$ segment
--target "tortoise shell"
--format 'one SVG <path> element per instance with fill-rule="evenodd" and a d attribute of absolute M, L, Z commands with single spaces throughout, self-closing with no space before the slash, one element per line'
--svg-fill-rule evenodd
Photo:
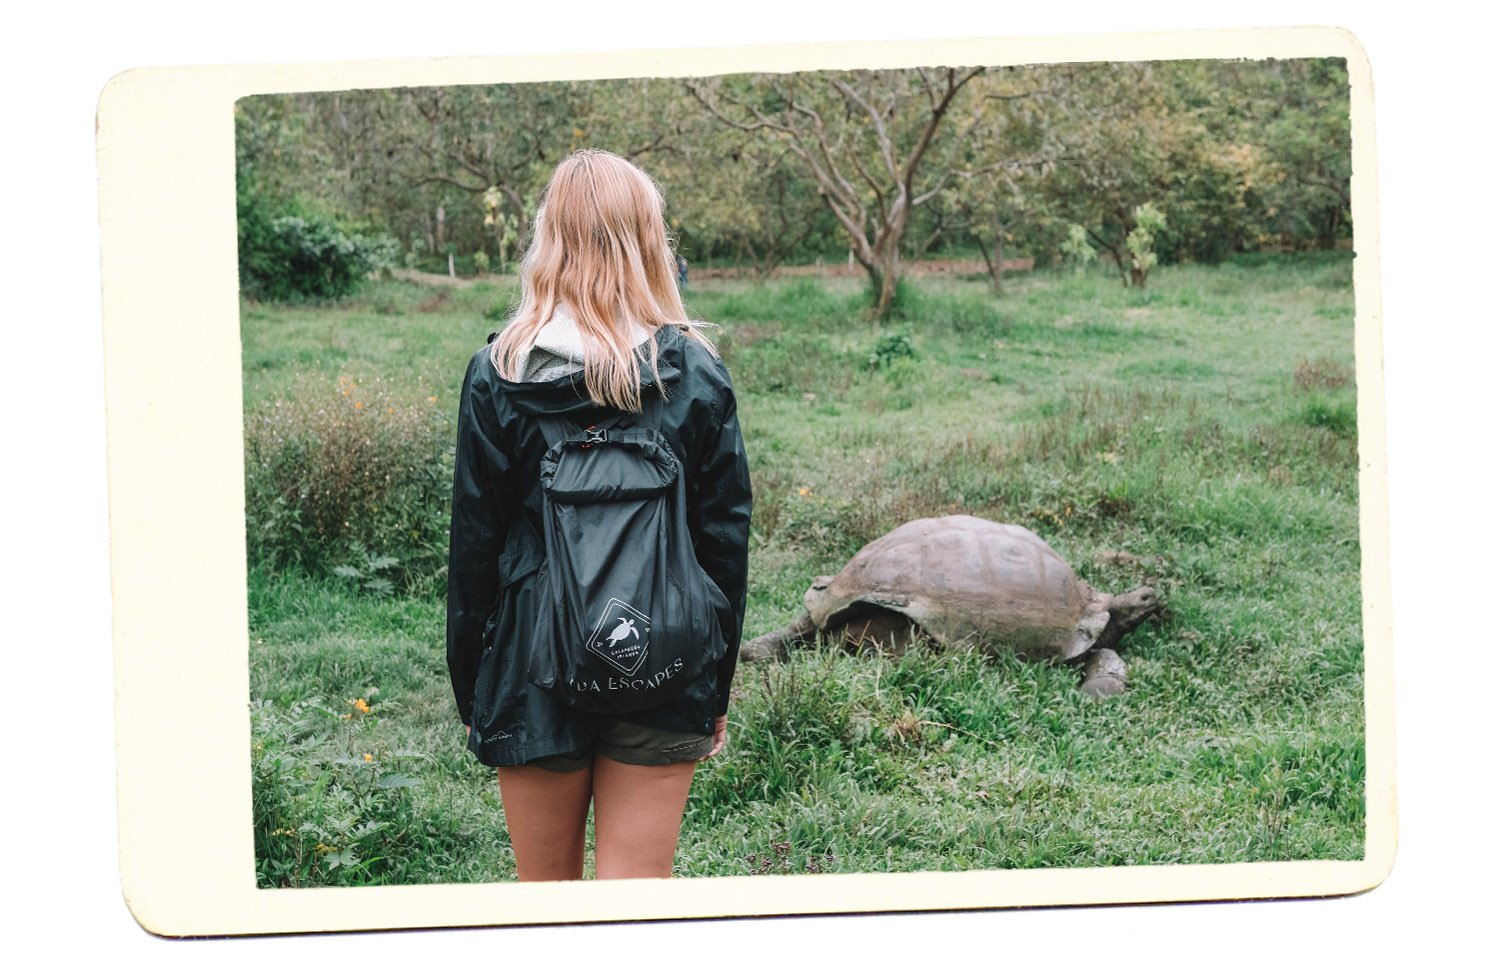
<path fill-rule="evenodd" d="M 1070 660 L 1089 650 L 1109 620 L 1108 597 L 1101 597 L 1043 540 L 1025 527 L 997 523 L 964 514 L 912 520 L 863 547 L 836 576 L 818 577 L 803 598 L 815 626 L 826 632 L 882 608 L 903 614 L 938 641 L 949 646 L 984 644 L 1008 647 L 1027 660 Z"/>

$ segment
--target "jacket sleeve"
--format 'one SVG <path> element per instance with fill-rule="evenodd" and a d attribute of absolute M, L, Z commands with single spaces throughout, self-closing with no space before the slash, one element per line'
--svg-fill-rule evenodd
<path fill-rule="evenodd" d="M 498 561 L 504 538 L 502 507 L 494 485 L 510 465 L 498 445 L 497 420 L 492 401 L 476 377 L 480 368 L 490 367 L 487 348 L 473 357 L 463 382 L 459 403 L 449 544 L 446 643 L 447 663 L 461 721 L 469 725 L 484 629 L 499 593 Z"/>
<path fill-rule="evenodd" d="M 726 387 L 721 414 L 705 435 L 701 461 L 693 480 L 694 492 L 690 501 L 697 526 L 695 550 L 699 563 L 729 601 L 729 613 L 720 612 L 720 626 L 728 647 L 718 667 L 718 699 L 716 715 L 727 714 L 730 688 L 738 656 L 747 598 L 748 551 L 752 506 L 751 482 L 732 388 Z"/>

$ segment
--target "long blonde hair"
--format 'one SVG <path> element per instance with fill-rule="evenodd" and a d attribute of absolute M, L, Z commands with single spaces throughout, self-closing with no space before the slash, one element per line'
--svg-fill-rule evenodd
<path fill-rule="evenodd" d="M 522 303 L 491 348 L 491 360 L 502 378 L 518 382 L 521 359 L 563 301 L 578 324 L 585 350 L 584 383 L 591 400 L 635 413 L 642 410 L 640 364 L 630 338 L 635 322 L 652 332 L 674 324 L 718 354 L 712 343 L 698 331 L 707 324 L 688 320 L 676 283 L 676 263 L 664 221 L 664 197 L 654 180 L 632 162 L 607 151 L 587 149 L 570 154 L 554 170 L 536 214 L 532 239 L 521 265 Z M 651 370 L 660 387 L 656 340 L 647 340 Z"/>

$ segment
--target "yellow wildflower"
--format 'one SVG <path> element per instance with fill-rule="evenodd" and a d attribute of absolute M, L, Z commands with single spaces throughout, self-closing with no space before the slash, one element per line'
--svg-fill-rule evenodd
<path fill-rule="evenodd" d="M 367 752 L 364 756 L 364 761 L 368 762 L 373 760 L 373 755 Z"/>

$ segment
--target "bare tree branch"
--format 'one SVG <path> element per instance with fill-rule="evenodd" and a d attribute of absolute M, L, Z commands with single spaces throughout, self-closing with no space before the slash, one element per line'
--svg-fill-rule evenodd
<path fill-rule="evenodd" d="M 877 207 L 882 222 L 887 221 L 888 217 L 884 194 L 877 183 L 867 172 L 858 157 L 858 152 L 857 148 L 849 153 L 849 157 L 859 173 L 865 180 L 875 194 Z"/>
<path fill-rule="evenodd" d="M 874 122 L 881 155 L 893 180 L 900 182 L 900 176 L 897 171 L 891 141 L 882 117 L 869 103 L 850 87 L 839 79 L 832 79 L 831 84 L 843 94 L 845 98 L 858 104 Z"/>

